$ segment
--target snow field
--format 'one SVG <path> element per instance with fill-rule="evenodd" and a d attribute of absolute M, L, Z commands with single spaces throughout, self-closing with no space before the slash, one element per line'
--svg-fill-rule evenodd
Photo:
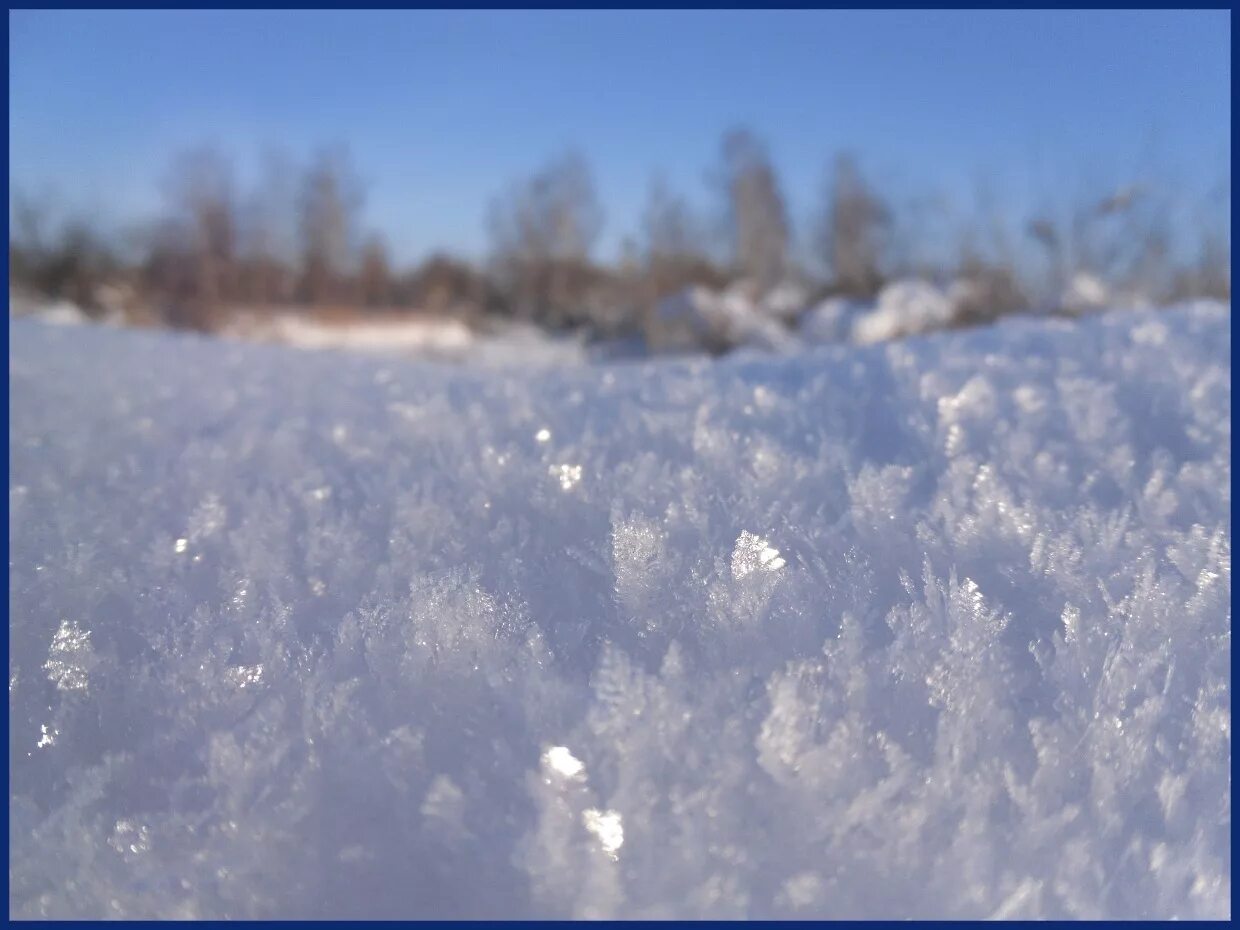
<path fill-rule="evenodd" d="M 10 914 L 14 917 L 1230 917 L 1230 310 L 1197 305 L 1060 322 L 1018 322 L 867 347 L 833 347 L 788 355 L 498 372 L 97 328 L 10 324 Z"/>

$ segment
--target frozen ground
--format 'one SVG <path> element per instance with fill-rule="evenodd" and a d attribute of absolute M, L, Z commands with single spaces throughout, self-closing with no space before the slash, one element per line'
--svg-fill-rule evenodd
<path fill-rule="evenodd" d="M 10 915 L 17 917 L 1103 917 L 1230 916 L 1230 317 L 1226 307 L 1198 305 L 1156 313 L 1110 314 L 1073 323 L 1020 322 L 863 348 L 836 347 L 779 358 L 637 364 L 507 373 L 100 328 L 10 324 Z"/>

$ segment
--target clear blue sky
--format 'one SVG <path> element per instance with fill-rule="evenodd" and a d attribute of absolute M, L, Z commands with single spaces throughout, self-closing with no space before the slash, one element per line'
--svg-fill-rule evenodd
<path fill-rule="evenodd" d="M 323 143 L 346 142 L 369 185 L 366 215 L 404 260 L 441 246 L 479 255 L 486 245 L 486 204 L 508 181 L 572 146 L 589 156 L 607 216 L 604 255 L 637 225 L 648 180 L 655 169 L 704 206 L 710 193 L 704 182 L 726 127 L 746 123 L 768 141 L 795 219 L 803 220 L 819 196 L 825 163 L 841 147 L 857 152 L 871 175 L 897 190 L 963 196 L 983 177 L 1015 197 L 1038 197 L 1048 185 L 1116 178 L 1152 163 L 1185 187 L 1203 191 L 1230 176 L 1230 13 L 734 12 L 94 12 L 10 12 L 10 184 L 57 193 L 63 203 L 116 221 L 140 217 L 158 209 L 161 177 L 174 150 L 209 140 L 236 154 L 242 175 L 264 145 L 279 144 L 300 155 Z"/>

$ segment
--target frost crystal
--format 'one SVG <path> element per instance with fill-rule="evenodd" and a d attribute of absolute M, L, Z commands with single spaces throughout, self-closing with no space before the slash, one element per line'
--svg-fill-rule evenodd
<path fill-rule="evenodd" d="M 87 691 L 89 684 L 89 674 L 96 661 L 92 647 L 90 631 L 68 620 L 63 620 L 53 638 L 44 667 L 50 680 L 62 691 Z"/>
<path fill-rule="evenodd" d="M 621 814 L 613 810 L 602 811 L 592 808 L 583 811 L 583 822 L 587 830 L 596 837 L 602 850 L 613 860 L 618 858 L 618 851 L 624 842 L 624 833 Z"/>
<path fill-rule="evenodd" d="M 109 845 L 126 860 L 131 860 L 148 851 L 150 843 L 150 833 L 148 827 L 128 819 L 121 819 L 116 822 L 112 835 L 109 839 Z"/>
<path fill-rule="evenodd" d="M 263 677 L 263 665 L 261 663 L 251 666 L 239 666 L 229 669 L 228 674 L 229 680 L 239 688 L 243 689 L 261 682 Z"/>
<path fill-rule="evenodd" d="M 227 512 L 218 495 L 210 494 L 203 500 L 190 517 L 189 523 L 188 540 L 192 542 L 199 542 L 216 534 L 225 524 Z M 178 545 L 183 541 L 178 540 Z"/>
<path fill-rule="evenodd" d="M 582 475 L 582 469 L 581 465 L 562 464 L 550 466 L 550 474 L 557 479 L 562 490 L 567 491 L 571 490 L 580 482 Z"/>
<path fill-rule="evenodd" d="M 576 778 L 584 775 L 584 764 L 572 754 L 568 748 L 563 746 L 553 746 L 546 750 L 543 756 L 543 765 L 558 775 L 568 778 Z"/>
<path fill-rule="evenodd" d="M 10 916 L 19 919 L 856 919 L 1229 918 L 1231 911 L 1231 456 L 1229 307 L 1206 303 L 1069 320 L 1027 320 L 867 347 L 509 372 L 245 345 L 145 331 L 10 320 Z M 937 310 L 936 293 L 906 291 L 873 318 L 861 307 L 824 307 L 824 328 L 916 332 Z"/>
<path fill-rule="evenodd" d="M 42 749 L 55 744 L 59 731 L 55 728 L 44 724 L 40 726 L 41 735 L 36 744 L 36 748 Z"/>
<path fill-rule="evenodd" d="M 779 550 L 771 547 L 767 540 L 744 530 L 736 541 L 731 558 L 731 570 L 733 579 L 739 579 L 759 570 L 771 572 L 776 571 L 784 567 L 786 563 Z"/>

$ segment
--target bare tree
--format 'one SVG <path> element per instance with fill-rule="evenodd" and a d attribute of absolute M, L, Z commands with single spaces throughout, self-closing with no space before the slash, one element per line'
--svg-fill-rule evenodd
<path fill-rule="evenodd" d="M 884 255 L 891 217 L 888 207 L 866 183 L 854 158 L 847 154 L 840 154 L 836 158 L 827 189 L 826 204 L 818 234 L 820 250 L 825 263 L 831 270 L 835 287 L 840 293 L 856 296 L 872 296 L 884 281 Z"/>
<path fill-rule="evenodd" d="M 346 149 L 324 149 L 314 159 L 303 180 L 300 203 L 300 230 L 302 250 L 302 289 L 304 297 L 313 305 L 348 299 L 348 277 L 353 270 L 358 218 L 363 201 L 362 189 Z"/>
<path fill-rule="evenodd" d="M 402 277 L 399 283 L 399 298 L 404 305 L 411 305 L 424 312 L 462 317 L 474 317 L 491 308 L 495 298 L 486 276 L 469 264 L 441 252 L 428 257 L 412 272 Z"/>
<path fill-rule="evenodd" d="M 1185 204 L 1185 220 L 1193 233 L 1176 237 L 1169 235 L 1167 239 L 1186 246 L 1192 238 L 1196 238 L 1196 255 L 1190 258 L 1186 248 L 1182 265 L 1174 271 L 1167 288 L 1166 299 L 1170 301 L 1203 298 L 1230 301 L 1230 291 L 1230 177 L 1224 177 L 1210 187 L 1198 201 Z"/>
<path fill-rule="evenodd" d="M 48 246 L 49 204 L 44 200 L 37 200 L 23 191 L 14 191 L 12 196 L 9 250 L 10 264 L 10 278 L 14 283 L 45 294 L 49 293 L 47 282 L 41 279 Z"/>
<path fill-rule="evenodd" d="M 243 272 L 243 295 L 248 302 L 264 306 L 291 302 L 295 294 L 295 268 L 297 260 L 297 193 L 295 183 L 296 172 L 292 159 L 280 150 L 268 150 L 263 156 L 257 184 L 247 200 L 242 230 Z"/>
<path fill-rule="evenodd" d="M 392 288 L 390 266 L 386 247 L 381 235 L 371 235 L 362 248 L 359 276 L 359 288 L 361 301 L 365 306 L 375 308 L 389 307 L 392 301 Z"/>
<path fill-rule="evenodd" d="M 1177 273 L 1172 247 L 1175 237 L 1172 221 L 1173 200 L 1169 192 L 1149 183 L 1125 185 L 1100 198 L 1094 193 L 1078 193 L 1073 201 L 1044 209 L 1026 226 L 1030 236 L 1042 248 L 1045 258 L 1041 302 L 1050 307 L 1058 307 L 1081 280 L 1096 281 L 1100 299 L 1111 298 L 1158 301 L 1166 299 L 1184 279 L 1183 268 Z"/>
<path fill-rule="evenodd" d="M 120 269 L 121 259 L 114 241 L 85 219 L 66 218 L 54 223 L 53 206 L 48 198 L 37 199 L 16 191 L 12 205 L 12 233 L 9 246 L 11 283 L 41 296 L 70 301 L 89 315 L 96 315 L 104 309 L 99 300 L 99 288 Z"/>
<path fill-rule="evenodd" d="M 232 166 L 229 160 L 213 147 L 203 147 L 182 153 L 174 162 L 169 178 L 169 194 L 173 201 L 175 211 L 186 223 L 197 268 L 198 288 L 203 299 L 208 303 L 228 297 L 236 252 L 236 231 Z"/>
<path fill-rule="evenodd" d="M 706 238 L 700 218 L 696 216 L 685 199 L 671 191 L 663 178 L 656 177 L 651 182 L 643 215 L 640 253 L 643 261 L 646 292 L 645 299 L 649 302 L 690 284 L 723 285 L 727 277 L 710 259 L 704 247 Z"/>
<path fill-rule="evenodd" d="M 684 198 L 673 193 L 661 177 L 656 177 L 651 181 L 648 191 L 646 207 L 642 219 L 642 232 L 647 260 L 664 259 L 676 259 L 697 254 L 702 240 L 702 234 L 698 223 Z"/>
<path fill-rule="evenodd" d="M 1209 298 L 1230 301 L 1230 254 L 1229 237 L 1224 231 L 1208 230 L 1202 234 L 1199 253 L 1195 262 L 1176 276 L 1170 295 L 1173 300 L 1193 298 Z"/>
<path fill-rule="evenodd" d="M 722 144 L 722 179 L 725 195 L 733 258 L 738 268 L 762 289 L 770 288 L 785 275 L 790 239 L 790 228 L 776 173 L 763 144 L 751 131 L 736 128 L 725 135 Z"/>
<path fill-rule="evenodd" d="M 183 262 L 186 268 L 172 272 L 178 283 L 175 295 L 180 305 L 171 311 L 179 324 L 199 328 L 209 328 L 217 322 L 224 304 L 236 296 L 237 274 L 237 224 L 232 163 L 221 153 L 208 145 L 183 152 L 175 158 L 166 180 L 165 191 L 170 207 L 170 222 L 164 245 L 168 248 L 163 260 L 170 263 Z"/>
<path fill-rule="evenodd" d="M 494 201 L 489 214 L 494 272 L 511 295 L 518 315 L 543 319 L 555 325 L 572 322 L 580 314 L 579 305 L 592 276 L 589 256 L 602 227 L 603 218 L 589 168 L 581 155 L 570 153 L 549 163 L 532 177 L 515 183 L 509 191 Z"/>

